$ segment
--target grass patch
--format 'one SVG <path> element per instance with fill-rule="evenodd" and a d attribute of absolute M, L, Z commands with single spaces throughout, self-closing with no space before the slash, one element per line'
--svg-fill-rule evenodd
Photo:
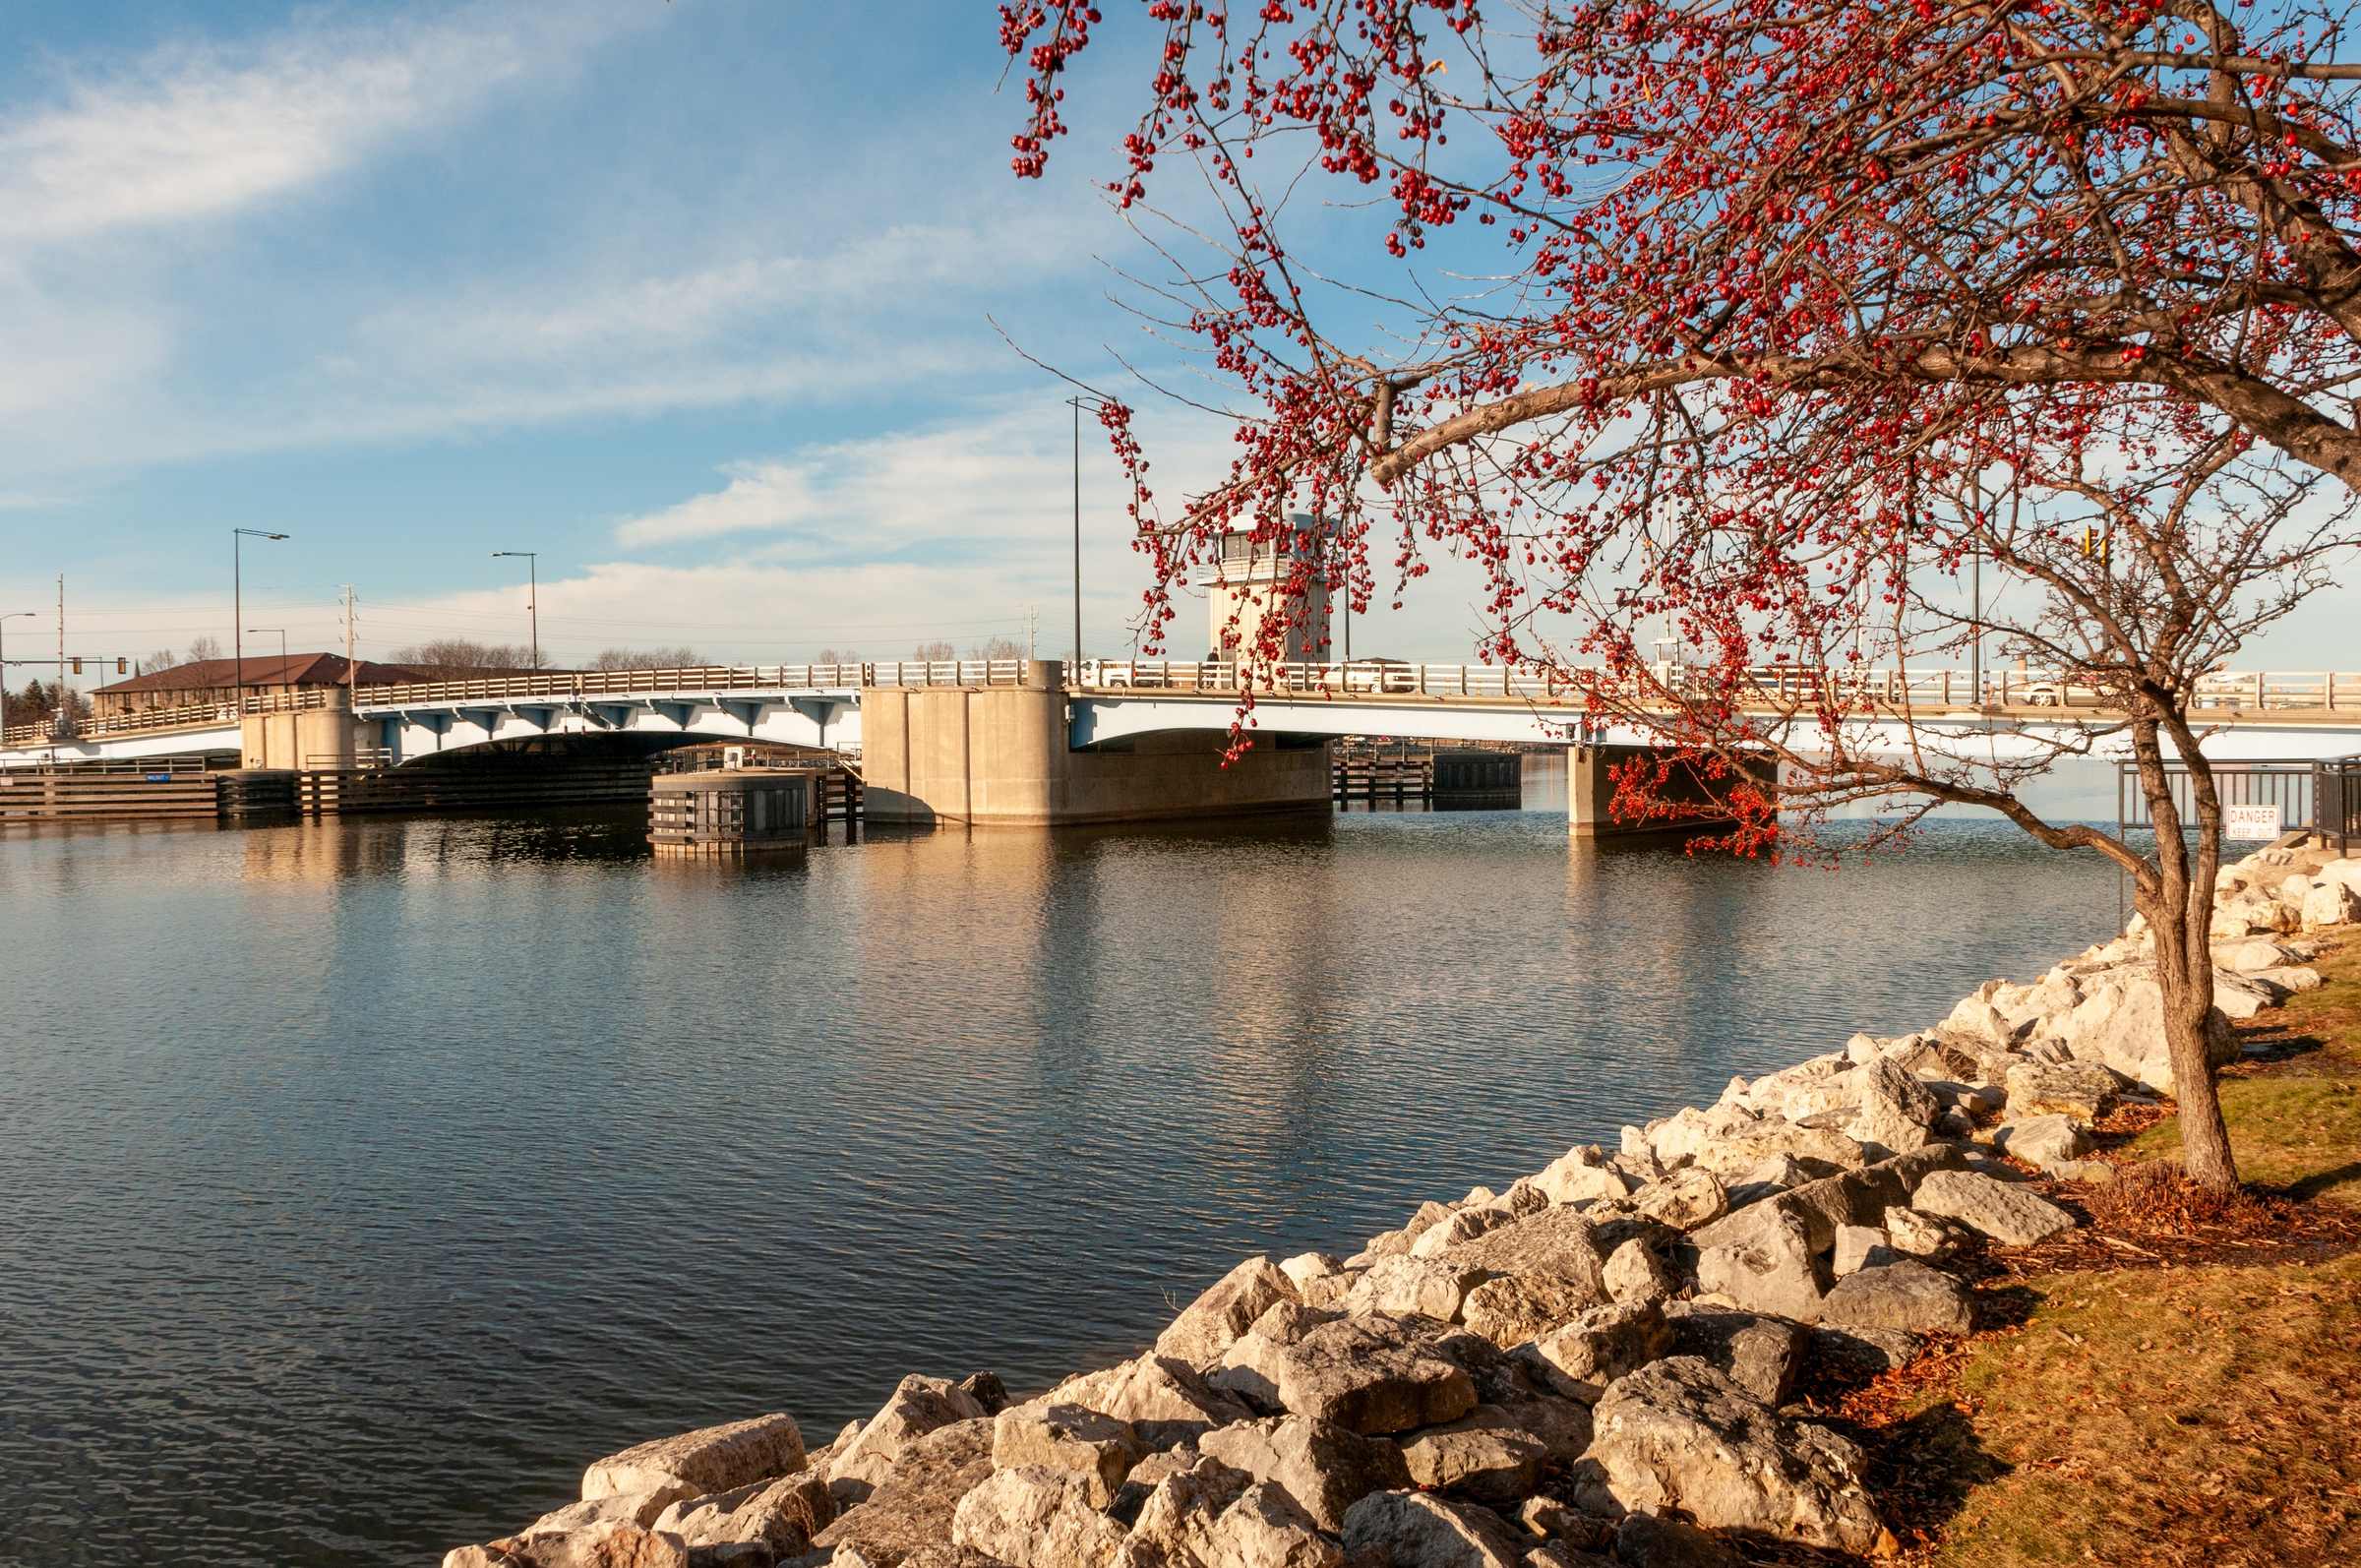
<path fill-rule="evenodd" d="M 2037 1286 L 2039 1303 L 2024 1324 L 1976 1343 L 1949 1394 L 1929 1394 L 1912 1417 L 1923 1456 L 1959 1478 L 1960 1501 L 1928 1562 L 1945 1565 L 2108 1564 L 2211 1565 L 2319 1564 L 2361 1560 L 2361 1425 L 2350 1414 L 2361 1399 L 2361 1260 L 2348 1257 L 2318 1266 L 2154 1270 L 2056 1275 Z"/>

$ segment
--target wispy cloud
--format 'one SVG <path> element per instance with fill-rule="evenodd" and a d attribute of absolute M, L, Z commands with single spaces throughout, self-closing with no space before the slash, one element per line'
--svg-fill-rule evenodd
<path fill-rule="evenodd" d="M 808 468 L 774 463 L 740 463 L 723 470 L 734 475 L 729 485 L 720 492 L 701 494 L 658 512 L 623 521 L 615 527 L 615 540 L 626 547 L 707 538 L 729 533 L 788 526 L 813 509 Z"/>
<path fill-rule="evenodd" d="M 478 7 L 440 23 L 397 23 L 360 30 L 294 30 L 242 49 L 215 45 L 163 50 L 108 75 L 69 80 L 61 101 L 21 113 L 0 127 L 0 237 L 55 242 L 125 226 L 166 223 L 225 212 L 316 181 L 394 135 L 465 104 L 527 68 L 533 51 L 551 40 L 510 10 Z"/>

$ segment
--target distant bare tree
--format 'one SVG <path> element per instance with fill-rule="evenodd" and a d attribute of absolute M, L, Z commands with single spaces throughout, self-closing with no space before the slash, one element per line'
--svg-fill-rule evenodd
<path fill-rule="evenodd" d="M 957 659 L 956 649 L 950 641 L 938 639 L 920 644 L 912 654 L 913 660 L 923 662 L 947 662 Z"/>
<path fill-rule="evenodd" d="M 147 655 L 139 664 L 140 672 L 144 674 L 156 672 L 176 667 L 181 661 L 180 656 L 168 648 L 160 648 Z"/>
<path fill-rule="evenodd" d="M 200 662 L 218 659 L 224 656 L 220 642 L 212 636 L 206 635 L 193 638 L 187 651 L 187 662 Z"/>
<path fill-rule="evenodd" d="M 821 650 L 815 662 L 831 665 L 855 665 L 864 662 L 857 651 L 849 649 L 840 651 L 833 648 Z"/>
<path fill-rule="evenodd" d="M 1027 657 L 1027 649 L 1023 643 L 996 634 L 970 649 L 969 658 L 977 660 L 1021 660 Z"/>
<path fill-rule="evenodd" d="M 701 653 L 686 645 L 639 650 L 615 647 L 602 650 L 585 668 L 606 671 L 652 669 L 681 669 L 701 667 L 711 663 Z"/>
<path fill-rule="evenodd" d="M 493 673 L 528 673 L 535 668 L 529 646 L 483 643 L 464 638 L 443 638 L 395 649 L 390 656 L 392 663 L 408 667 L 434 679 L 461 679 Z"/>

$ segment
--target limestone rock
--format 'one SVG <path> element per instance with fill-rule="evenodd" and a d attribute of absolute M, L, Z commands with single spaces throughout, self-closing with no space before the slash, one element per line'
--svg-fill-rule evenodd
<path fill-rule="evenodd" d="M 944 1542 L 936 1542 L 921 1546 L 900 1560 L 899 1568 L 1011 1568 L 1004 1561 L 977 1548 Z"/>
<path fill-rule="evenodd" d="M 1826 1168 L 1848 1169 L 1864 1164 L 1867 1157 L 1859 1144 L 1835 1126 L 1815 1125 L 1773 1117 L 1754 1123 L 1699 1150 L 1693 1164 L 1725 1179 L 1782 1156 Z"/>
<path fill-rule="evenodd" d="M 1296 1288 L 1302 1297 L 1308 1282 L 1335 1276 L 1345 1271 L 1340 1259 L 1328 1253 L 1307 1252 L 1280 1261 L 1279 1269 Z"/>
<path fill-rule="evenodd" d="M 1551 1275 L 1504 1275 L 1484 1282 L 1468 1293 L 1463 1308 L 1467 1329 L 1506 1350 L 1571 1321 L 1604 1301 L 1603 1294 L 1578 1281 Z"/>
<path fill-rule="evenodd" d="M 1431 1258 L 1462 1242 L 1470 1240 L 1516 1221 L 1520 1216 L 1504 1206 L 1486 1205 L 1457 1209 L 1446 1221 L 1430 1228 L 1418 1236 L 1411 1247 L 1411 1256 Z"/>
<path fill-rule="evenodd" d="M 1297 1415 L 1281 1418 L 1243 1422 L 1207 1433 L 1199 1442 L 1202 1453 L 1252 1477 L 1281 1486 L 1304 1508 L 1322 1531 L 1337 1532 L 1350 1505 L 1371 1492 L 1409 1487 L 1412 1478 L 1401 1449 L 1386 1439 L 1366 1437 L 1330 1422 Z"/>
<path fill-rule="evenodd" d="M 623 1519 L 650 1530 L 674 1503 L 700 1495 L 685 1485 L 677 1484 L 636 1492 L 614 1493 L 595 1499 L 577 1501 L 546 1514 L 518 1535 L 525 1536 L 566 1534 L 608 1519 Z"/>
<path fill-rule="evenodd" d="M 1805 1328 L 1785 1318 L 1694 1302 L 1675 1301 L 1665 1308 L 1675 1339 L 1669 1354 L 1700 1358 L 1765 1404 L 1776 1408 L 1787 1402 L 1810 1339 Z"/>
<path fill-rule="evenodd" d="M 1475 1387 L 1467 1371 L 1437 1349 L 1426 1320 L 1405 1314 L 1370 1312 L 1314 1326 L 1292 1343 L 1273 1345 L 1256 1366 L 1270 1381 L 1276 1406 L 1288 1413 L 1326 1420 L 1362 1434 L 1393 1432 L 1454 1419 L 1477 1405 Z"/>
<path fill-rule="evenodd" d="M 2092 1142 L 2071 1116 L 2056 1114 L 2029 1116 L 2006 1122 L 1993 1129 L 1992 1140 L 1996 1147 L 2048 1173 L 2056 1174 L 2060 1168 L 2084 1158 L 2092 1152 Z M 2055 1072 L 2063 1069 L 2049 1068 L 2041 1070 Z"/>
<path fill-rule="evenodd" d="M 608 1518 L 570 1532 L 505 1538 L 480 1546 L 461 1547 L 445 1555 L 444 1568 L 690 1568 L 689 1549 L 675 1537 L 645 1529 L 628 1520 Z"/>
<path fill-rule="evenodd" d="M 1961 1222 L 2005 1245 L 2029 1245 L 2075 1228 L 2071 1215 L 2033 1194 L 1971 1172 L 1941 1172 L 1929 1176 L 1920 1186 L 1911 1206 L 1922 1212 Z"/>
<path fill-rule="evenodd" d="M 1677 1519 L 1662 1519 L 1648 1512 L 1627 1513 L 1616 1532 L 1614 1541 L 1615 1560 L 1627 1568 L 1743 1568 L 1742 1558 L 1711 1533 Z"/>
<path fill-rule="evenodd" d="M 1149 1498 L 1115 1561 L 1119 1568 L 1341 1568 L 1343 1553 L 1319 1533 L 1310 1515 L 1282 1487 L 1207 1457 L 1190 1471 L 1166 1478 Z"/>
<path fill-rule="evenodd" d="M 1156 1354 L 1201 1364 L 1216 1358 L 1269 1307 L 1279 1301 L 1302 1299 L 1296 1286 L 1271 1259 L 1259 1256 L 1245 1260 L 1201 1295 L 1158 1336 Z"/>
<path fill-rule="evenodd" d="M 1941 1105 L 1920 1081 L 1890 1058 L 1881 1057 L 1857 1070 L 1855 1086 L 1860 1097 L 1858 1114 L 1846 1128 L 1846 1134 L 1866 1148 L 1890 1156 L 1923 1147 L 1929 1140 L 1926 1129 L 1940 1116 Z"/>
<path fill-rule="evenodd" d="M 1924 1349 L 1921 1337 L 1907 1331 L 1857 1325 L 1824 1326 L 1811 1330 L 1811 1351 L 1822 1359 L 1874 1374 L 1909 1365 Z"/>
<path fill-rule="evenodd" d="M 1604 1254 L 1584 1214 L 1561 1206 L 1546 1209 L 1449 1249 L 1439 1260 L 1464 1269 L 1481 1269 L 1489 1274 L 1550 1275 L 1575 1281 L 1604 1295 Z"/>
<path fill-rule="evenodd" d="M 1786 1198 L 1740 1212 L 1761 1217 L 1748 1236 L 1708 1247 L 1700 1254 L 1696 1272 L 1701 1291 L 1724 1296 L 1746 1310 L 1809 1322 L 1817 1319 L 1823 1287 L 1805 1223 L 1780 1206 Z"/>
<path fill-rule="evenodd" d="M 1065 1471 L 1082 1478 L 1092 1507 L 1103 1508 L 1110 1503 L 1134 1465 L 1145 1456 L 1146 1450 L 1129 1422 L 1077 1405 L 1018 1406 L 1002 1411 L 996 1419 L 992 1457 L 995 1471 L 1033 1466 Z"/>
<path fill-rule="evenodd" d="M 1957 1251 L 1972 1233 L 1959 1223 L 1907 1208 L 1896 1207 L 1886 1210 L 1884 1224 L 1891 1249 L 1899 1253 L 1923 1259 L 1941 1259 Z"/>
<path fill-rule="evenodd" d="M 1341 1304 L 1346 1311 L 1416 1312 L 1447 1323 L 1460 1317 L 1468 1293 L 1483 1281 L 1489 1271 L 1464 1263 L 1455 1253 L 1448 1258 L 1431 1255 L 1403 1255 L 1377 1259 L 1346 1295 Z"/>
<path fill-rule="evenodd" d="M 1786 1421 L 1727 1377 L 1696 1357 L 1676 1357 L 1653 1363 L 1617 1381 L 1596 1409 L 1597 1434 L 1577 1478 L 1576 1502 L 1595 1512 L 1680 1510 L 1710 1529 L 1757 1532 L 1806 1545 L 1864 1551 L 1874 1545 L 1885 1529 L 1862 1486 L 1863 1456 L 1857 1447 L 1822 1426 Z"/>
<path fill-rule="evenodd" d="M 772 1557 L 800 1556 L 836 1516 L 825 1479 L 808 1469 L 774 1479 L 669 1506 L 650 1529 L 678 1537 L 694 1557 L 728 1558 L 711 1548 L 758 1543 Z"/>
<path fill-rule="evenodd" d="M 956 1502 L 948 1534 L 951 1543 L 987 1552 L 1014 1568 L 1111 1568 L 1124 1540 L 1122 1528 L 1091 1504 L 1085 1481 L 1070 1472 L 1036 1466 L 1021 1466 L 995 1472 Z"/>
<path fill-rule="evenodd" d="M 1822 1323 L 1931 1333 L 1968 1334 L 1973 1327 L 1971 1296 L 1957 1279 L 1914 1260 L 1898 1258 L 1891 1262 L 1865 1267 L 1840 1280 L 1822 1301 Z"/>
<path fill-rule="evenodd" d="M 687 1486 L 695 1489 L 687 1495 L 722 1491 L 805 1468 L 805 1452 L 799 1428 L 788 1414 L 772 1415 L 722 1424 L 641 1444 L 593 1463 L 585 1471 L 580 1494 L 585 1501 L 617 1494 Z"/>
<path fill-rule="evenodd" d="M 1630 1176 L 1612 1167 L 1604 1151 L 1594 1146 L 1579 1146 L 1529 1179 L 1553 1204 L 1566 1204 L 1595 1199 L 1616 1199 L 1625 1196 L 1636 1184 Z"/>
<path fill-rule="evenodd" d="M 2089 1124 L 2112 1111 L 2118 1102 L 2119 1080 L 2107 1066 L 2089 1060 L 2054 1065 L 2028 1064 L 2011 1069 L 2007 1079 L 2008 1107 L 2013 1120 L 2024 1120 L 2048 1115 L 2064 1115 Z"/>
<path fill-rule="evenodd" d="M 1723 1184 L 1712 1172 L 1698 1167 L 1674 1173 L 1641 1188 L 1629 1200 L 1635 1211 L 1676 1230 L 1689 1231 L 1713 1222 L 1728 1210 L 1727 1199 Z"/>
<path fill-rule="evenodd" d="M 1607 1259 L 1603 1272 L 1603 1283 L 1609 1297 L 1619 1303 L 1665 1299 L 1673 1294 L 1678 1285 L 1650 1245 L 1636 1237 L 1616 1247 Z"/>
<path fill-rule="evenodd" d="M 2285 995 L 2311 992 L 2320 989 L 2326 981 L 2315 969 L 2298 966 L 2280 966 L 2262 969 L 2246 977 L 2256 983 L 2270 988 L 2282 1000 Z"/>
<path fill-rule="evenodd" d="M 1488 1503 L 1508 1503 L 1531 1493 L 1539 1483 L 1550 1451 L 1547 1443 L 1524 1430 L 1508 1414 L 1495 1407 L 1481 1405 L 1458 1420 L 1401 1434 L 1397 1439 L 1412 1481 L 1422 1488 L 1452 1491 Z"/>
<path fill-rule="evenodd" d="M 1100 1386 L 1076 1393 L 1069 1401 L 1131 1423 L 1147 1448 L 1161 1448 L 1189 1439 L 1206 1429 L 1248 1417 L 1253 1414 L 1229 1392 L 1215 1387 L 1188 1361 L 1152 1354 L 1116 1367 Z"/>
<path fill-rule="evenodd" d="M 1872 1249 L 1886 1249 L 1888 1237 L 1882 1227 L 1873 1228 L 1846 1225 L 1838 1228 L 1831 1266 L 1831 1274 L 1840 1280 L 1856 1272 L 1866 1265 Z"/>
<path fill-rule="evenodd" d="M 2301 906 L 2301 920 L 2306 926 L 2320 927 L 2347 924 L 2361 919 L 2361 893 L 2347 882 L 2321 882 L 2306 893 Z"/>
<path fill-rule="evenodd" d="M 1348 1562 L 1390 1562 L 1397 1568 L 1518 1568 L 1530 1547 L 1495 1512 L 1481 1505 L 1439 1495 L 1410 1491 L 1388 1491 L 1367 1495 L 1349 1510 L 1344 1523 L 1343 1540 Z"/>
<path fill-rule="evenodd" d="M 831 1479 L 852 1478 L 876 1486 L 884 1483 L 905 1448 L 916 1439 L 953 1423 L 985 1417 L 981 1402 L 946 1379 L 914 1375 L 903 1378 L 892 1396 L 850 1444 L 838 1450 L 831 1463 Z"/>
<path fill-rule="evenodd" d="M 842 1550 L 850 1547 L 884 1568 L 925 1544 L 951 1540 L 953 1513 L 961 1498 L 991 1476 L 995 1419 L 981 1417 L 955 1421 L 905 1442 L 891 1473 L 863 1502 L 840 1513 L 835 1521 L 814 1538 L 813 1547 Z"/>
<path fill-rule="evenodd" d="M 1614 1303 L 1592 1309 L 1573 1322 L 1518 1348 L 1517 1357 L 1530 1363 L 1550 1389 L 1564 1397 L 1593 1405 L 1615 1379 L 1669 1353 L 1674 1336 L 1659 1302 Z"/>

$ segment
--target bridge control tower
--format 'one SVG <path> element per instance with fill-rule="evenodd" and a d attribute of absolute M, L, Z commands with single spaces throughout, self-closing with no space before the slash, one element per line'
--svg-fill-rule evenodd
<path fill-rule="evenodd" d="M 1226 660 L 1252 646 L 1267 621 L 1288 619 L 1285 585 L 1301 561 L 1317 557 L 1323 546 L 1324 520 L 1309 513 L 1291 513 L 1289 529 L 1279 538 L 1256 541 L 1251 530 L 1234 530 L 1223 535 L 1220 559 L 1197 569 L 1193 581 L 1209 590 L 1209 659 Z M 1329 597 L 1324 581 L 1315 579 L 1306 590 L 1302 624 L 1288 629 L 1280 657 L 1287 661 L 1327 662 L 1333 657 L 1328 645 Z"/>

